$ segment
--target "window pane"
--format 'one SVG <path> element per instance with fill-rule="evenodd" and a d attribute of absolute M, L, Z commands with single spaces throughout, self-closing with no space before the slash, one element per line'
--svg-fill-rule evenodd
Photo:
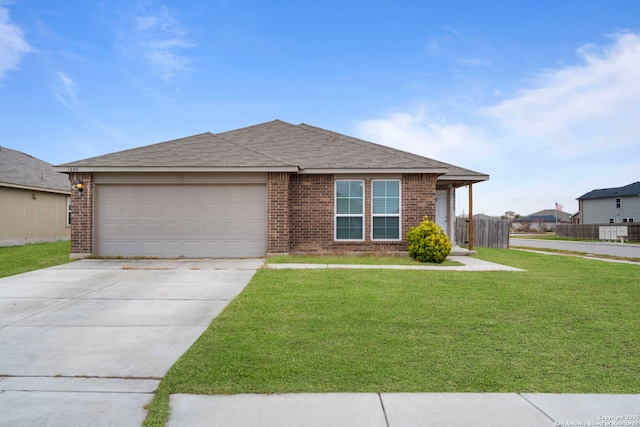
<path fill-rule="evenodd" d="M 338 217 L 336 223 L 336 237 L 338 240 L 343 239 L 350 239 L 361 240 L 363 235 L 362 232 L 362 217 Z"/>
<path fill-rule="evenodd" d="M 400 214 L 400 181 L 372 181 L 373 193 L 372 208 L 373 214 Z"/>
<path fill-rule="evenodd" d="M 337 220 L 336 227 L 337 227 L 336 231 L 336 235 L 337 239 L 349 239 L 349 225 L 348 218 L 346 217 L 338 217 Z"/>
<path fill-rule="evenodd" d="M 386 210 L 386 202 L 384 198 L 376 197 L 374 197 L 373 202 L 373 214 L 383 214 L 387 213 Z"/>
<path fill-rule="evenodd" d="M 349 181 L 350 185 L 350 197 L 355 197 L 362 198 L 363 192 L 363 183 L 360 181 Z"/>
<path fill-rule="evenodd" d="M 394 197 L 398 198 L 400 194 L 400 190 L 399 181 L 386 181 L 386 196 L 389 197 Z"/>
<path fill-rule="evenodd" d="M 363 204 L 362 199 L 353 199 L 353 197 L 350 201 L 350 214 L 362 214 L 363 212 Z"/>
<path fill-rule="evenodd" d="M 399 214 L 400 212 L 399 202 L 399 198 L 387 198 L 386 203 L 386 212 L 384 213 L 391 214 Z"/>
<path fill-rule="evenodd" d="M 337 198 L 336 201 L 336 212 L 339 214 L 349 214 L 349 200 L 346 198 Z"/>
<path fill-rule="evenodd" d="M 373 188 L 373 197 L 385 197 L 386 193 L 385 185 L 385 181 L 374 181 L 372 182 Z"/>
<path fill-rule="evenodd" d="M 350 220 L 350 238 L 353 239 L 362 239 L 363 235 L 362 224 L 362 218 L 356 217 L 351 217 Z"/>
<path fill-rule="evenodd" d="M 336 181 L 336 196 L 338 197 L 345 198 L 349 197 L 349 181 Z"/>
<path fill-rule="evenodd" d="M 373 217 L 373 239 L 399 239 L 400 234 L 399 225 L 399 217 Z"/>

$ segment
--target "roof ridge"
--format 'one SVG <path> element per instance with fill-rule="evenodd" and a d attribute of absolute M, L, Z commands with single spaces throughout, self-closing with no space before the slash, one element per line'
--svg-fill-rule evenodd
<path fill-rule="evenodd" d="M 218 134 L 213 135 L 229 143 L 253 152 L 277 162 L 281 163 L 282 165 L 299 167 L 299 165 L 292 165 L 286 162 L 281 159 L 275 158 L 257 150 L 224 138 Z M 271 123 L 280 123 L 285 124 L 291 126 L 296 126 L 278 119 L 270 121 L 254 125 L 248 126 L 235 130 L 223 132 L 224 133 L 230 133 L 238 131 L 252 128 L 264 125 Z"/>
<path fill-rule="evenodd" d="M 321 134 L 322 133 L 328 133 L 336 136 L 343 141 L 366 147 L 370 147 L 379 151 L 384 151 L 388 153 L 390 152 L 396 155 L 407 159 L 419 161 L 430 166 L 427 161 L 421 160 L 423 159 L 447 166 L 452 166 L 452 165 L 433 159 L 415 154 L 409 152 L 362 139 L 349 136 L 333 131 L 310 125 L 302 122 L 298 127 L 305 130 Z"/>

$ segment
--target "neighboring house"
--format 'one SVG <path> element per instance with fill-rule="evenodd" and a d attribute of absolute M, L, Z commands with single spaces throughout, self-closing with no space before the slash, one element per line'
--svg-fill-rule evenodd
<path fill-rule="evenodd" d="M 551 231 L 555 230 L 557 224 L 568 224 L 571 220 L 571 214 L 562 211 L 551 209 L 544 210 L 513 220 L 511 226 L 512 231 Z"/>
<path fill-rule="evenodd" d="M 436 219 L 453 237 L 454 188 L 488 180 L 488 175 L 304 124 L 294 125 L 277 120 L 218 134 L 207 133 L 64 164 L 56 167 L 57 171 L 68 173 L 72 184 L 82 183 L 83 196 L 72 190 L 72 258 L 90 254 L 105 255 L 174 257 L 256 257 L 268 254 L 299 252 L 406 251 L 409 228 L 419 224 L 425 215 Z"/>
<path fill-rule="evenodd" d="M 640 182 L 636 182 L 622 187 L 598 189 L 593 190 L 583 195 L 577 199 L 579 203 L 579 224 L 631 223 L 640 221 Z"/>
<path fill-rule="evenodd" d="M 70 196 L 70 186 L 68 178 L 65 174 L 54 172 L 52 165 L 28 155 L 5 147 L 0 147 L 0 246 L 9 246 L 46 241 L 69 240 L 70 236 L 69 212 Z"/>

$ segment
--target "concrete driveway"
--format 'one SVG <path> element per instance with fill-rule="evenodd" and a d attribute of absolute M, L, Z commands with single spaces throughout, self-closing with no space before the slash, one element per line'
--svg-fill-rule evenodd
<path fill-rule="evenodd" d="M 161 378 L 177 359 L 185 352 L 229 302 L 239 294 L 264 261 L 259 259 L 239 260 L 87 260 L 0 279 L 0 425 L 23 426 L 140 426 L 146 415 L 145 405 L 150 402 Z"/>

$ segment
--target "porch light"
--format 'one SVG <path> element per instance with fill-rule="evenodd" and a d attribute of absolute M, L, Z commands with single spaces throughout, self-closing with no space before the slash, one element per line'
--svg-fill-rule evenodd
<path fill-rule="evenodd" d="M 77 180 L 76 183 L 75 188 L 77 189 L 79 197 L 82 197 L 83 192 L 84 188 L 83 183 L 81 180 Z"/>

